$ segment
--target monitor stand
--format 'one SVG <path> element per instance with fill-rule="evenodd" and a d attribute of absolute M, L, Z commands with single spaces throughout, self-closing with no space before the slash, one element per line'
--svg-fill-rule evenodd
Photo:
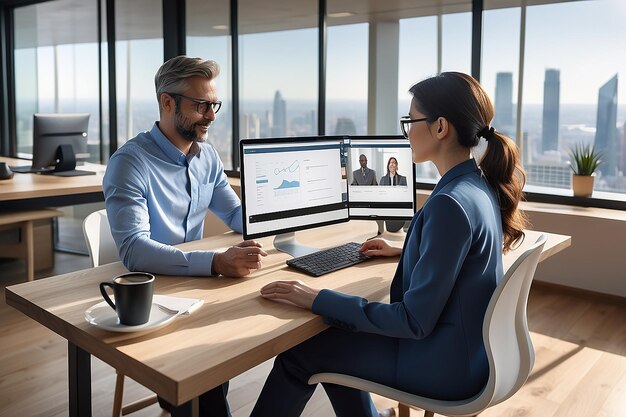
<path fill-rule="evenodd" d="M 376 238 L 381 238 L 392 241 L 404 240 L 406 231 L 408 230 L 408 226 L 411 222 L 402 222 L 404 224 L 398 228 L 399 224 L 394 224 L 394 229 L 397 229 L 392 231 L 386 230 L 385 224 L 385 220 L 376 220 L 378 228 L 377 234 L 367 239 L 370 240 Z M 396 222 L 400 222 L 402 221 L 394 221 Z"/>
<path fill-rule="evenodd" d="M 287 233 L 276 235 L 273 242 L 273 246 L 279 251 L 284 252 L 294 257 L 298 257 L 302 256 L 319 251 L 319 248 L 311 247 L 300 244 L 297 240 L 295 236 L 295 232 Z"/>

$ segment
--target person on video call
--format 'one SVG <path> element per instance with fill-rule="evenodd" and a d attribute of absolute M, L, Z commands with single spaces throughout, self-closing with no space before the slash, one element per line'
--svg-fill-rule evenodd
<path fill-rule="evenodd" d="M 378 185 L 376 178 L 376 174 L 375 170 L 369 169 L 367 166 L 368 159 L 363 153 L 359 157 L 359 161 L 361 168 L 353 171 L 353 180 L 352 185 Z"/>
<path fill-rule="evenodd" d="M 261 288 L 261 296 L 270 300 L 289 302 L 323 316 L 330 328 L 278 356 L 263 388 L 251 416 L 298 416 L 317 387 L 307 384 L 311 375 L 323 372 L 341 373 L 368 380 L 414 394 L 444 400 L 465 400 L 479 393 L 488 379 L 489 367 L 482 336 L 483 321 L 487 306 L 496 287 L 503 277 L 502 255 L 523 238 L 524 218 L 518 209 L 525 177 L 515 143 L 489 126 L 494 114 L 493 104 L 476 80 L 465 74 L 446 72 L 416 84 L 409 90 L 413 96 L 408 116 L 401 119 L 402 132 L 410 141 L 414 163 L 433 161 L 441 178 L 423 208 L 416 213 L 407 233 L 404 249 L 394 248 L 381 239 L 366 241 L 360 251 L 369 256 L 401 256 L 390 289 L 390 303 L 372 302 L 362 298 L 325 289 L 314 289 L 298 281 L 276 281 Z M 338 385 L 323 384 L 337 416 L 379 416 L 368 393 Z M 479 162 L 472 158 L 472 151 L 482 137 L 487 141 L 486 151 Z"/>
<path fill-rule="evenodd" d="M 202 239 L 205 215 L 209 209 L 235 232 L 242 233 L 242 212 L 240 200 L 227 181 L 221 161 L 215 149 L 206 141 L 208 130 L 221 106 L 216 90 L 215 79 L 220 72 L 217 62 L 183 56 L 179 56 L 166 61 L 156 73 L 155 82 L 160 117 L 150 130 L 139 134 L 121 147 L 111 156 L 103 181 L 103 188 L 109 224 L 122 262 L 130 271 L 143 271 L 162 274 L 199 276 L 222 275 L 240 278 L 261 267 L 261 258 L 267 255 L 256 241 L 245 241 L 222 252 L 203 250 L 186 252 L 171 245 Z M 200 397 L 200 408 L 216 416 L 230 416 L 225 397 L 228 387 L 227 382 Z M 161 399 L 160 404 L 165 408 L 173 408 Z"/>
<path fill-rule="evenodd" d="M 398 168 L 398 163 L 396 157 L 390 157 L 387 164 L 387 174 L 381 177 L 379 184 L 382 186 L 406 186 L 407 184 L 406 177 L 401 175 L 397 172 Z"/>

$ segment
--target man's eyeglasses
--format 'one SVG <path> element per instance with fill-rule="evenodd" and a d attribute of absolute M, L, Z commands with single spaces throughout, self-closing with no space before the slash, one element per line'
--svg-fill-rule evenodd
<path fill-rule="evenodd" d="M 171 96 L 176 97 L 180 97 L 196 103 L 196 112 L 201 113 L 199 114 L 206 115 L 211 108 L 215 114 L 220 110 L 222 103 L 221 101 L 212 102 L 210 101 L 195 99 L 181 94 L 173 93 L 166 93 Z"/>
<path fill-rule="evenodd" d="M 429 120 L 429 118 L 427 118 L 411 119 L 410 116 L 405 116 L 400 118 L 400 122 L 401 130 L 405 138 L 408 138 L 408 134 L 410 129 L 410 124 Z"/>

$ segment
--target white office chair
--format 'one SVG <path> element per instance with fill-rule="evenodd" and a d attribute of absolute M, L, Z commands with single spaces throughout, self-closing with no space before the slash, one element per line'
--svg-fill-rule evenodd
<path fill-rule="evenodd" d="M 91 262 L 93 267 L 113 262 L 119 261 L 117 249 L 110 230 L 106 210 L 102 209 L 88 215 L 83 222 L 83 232 L 87 245 Z M 122 406 L 124 382 L 124 375 L 118 370 L 116 370 L 117 374 L 112 416 L 117 417 L 128 414 L 153 404 L 157 402 L 157 396 L 153 395 L 124 406 Z"/>
<path fill-rule="evenodd" d="M 86 241 L 91 263 L 93 267 L 114 262 L 119 261 L 117 249 L 110 230 L 106 210 L 102 209 L 88 215 L 83 222 L 83 233 Z"/>
<path fill-rule="evenodd" d="M 427 398 L 405 392 L 366 380 L 347 375 L 332 373 L 322 373 L 313 375 L 309 380 L 309 384 L 325 382 L 349 387 L 376 394 L 399 401 L 400 417 L 409 416 L 409 407 L 425 409 L 424 417 L 432 417 L 434 413 L 452 416 L 474 416 L 491 406 L 501 403 L 513 395 L 526 381 L 534 365 L 534 352 L 527 325 L 526 307 L 531 284 L 543 247 L 547 238 L 542 234 L 537 241 L 519 257 L 506 273 L 502 281 L 497 287 L 487 308 L 483 326 L 483 337 L 489 364 L 489 376 L 486 385 L 480 393 L 470 399 L 459 401 L 444 401 Z"/>

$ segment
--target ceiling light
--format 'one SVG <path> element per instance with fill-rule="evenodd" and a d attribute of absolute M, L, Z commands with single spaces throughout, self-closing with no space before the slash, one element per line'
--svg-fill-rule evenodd
<path fill-rule="evenodd" d="M 229 28 L 228 25 L 214 25 L 212 28 L 216 30 L 227 30 Z"/>
<path fill-rule="evenodd" d="M 339 18 L 352 16 L 355 14 L 351 12 L 336 12 L 334 13 L 330 13 L 326 16 L 334 18 Z"/>

